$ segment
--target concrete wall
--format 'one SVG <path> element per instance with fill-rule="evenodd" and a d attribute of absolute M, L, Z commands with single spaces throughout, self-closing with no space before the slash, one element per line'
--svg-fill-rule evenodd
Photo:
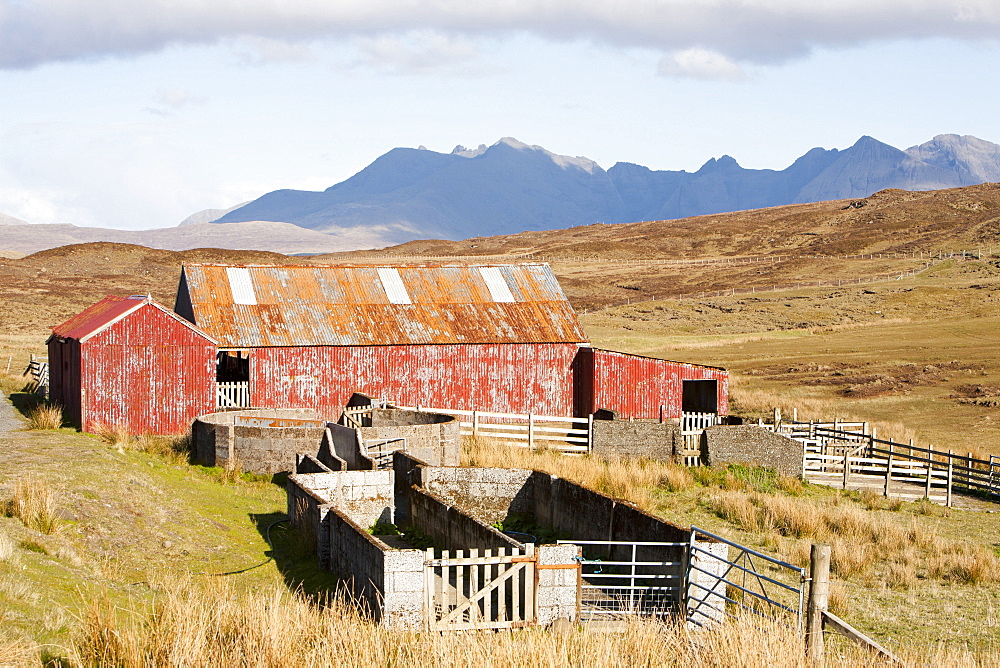
<path fill-rule="evenodd" d="M 294 470 L 296 452 L 315 452 L 322 438 L 323 429 L 316 412 L 310 409 L 260 409 L 213 413 L 199 416 L 192 424 L 192 448 L 194 460 L 201 465 L 227 467 L 236 462 L 241 470 L 263 474 Z M 294 424 L 301 419 L 315 424 Z M 285 424 L 290 426 L 261 426 L 267 424 Z"/>
<path fill-rule="evenodd" d="M 394 522 L 394 473 L 390 470 L 382 471 L 343 471 L 323 473 L 294 474 L 289 476 L 288 489 L 299 488 L 307 491 L 311 496 L 335 507 L 343 514 L 354 522 L 366 529 L 377 521 Z M 290 504 L 293 493 L 289 492 Z M 289 507 L 290 516 L 294 509 Z"/>
<path fill-rule="evenodd" d="M 581 553 L 580 547 L 570 544 L 536 546 L 537 562 L 537 583 L 536 596 L 538 625 L 549 625 L 558 619 L 575 620 L 579 617 L 579 585 L 580 571 L 578 558 Z"/>
<path fill-rule="evenodd" d="M 425 466 L 421 473 L 422 486 L 446 502 L 459 507 L 464 511 L 489 524 L 505 520 L 510 514 L 525 514 L 530 516 L 536 514 L 532 486 L 527 484 L 533 471 L 521 469 L 437 467 Z"/>
<path fill-rule="evenodd" d="M 371 426 L 362 427 L 358 431 L 366 445 L 375 445 L 381 441 L 387 441 L 383 447 L 387 451 L 404 449 L 409 453 L 433 466 L 458 466 L 460 462 L 460 422 L 452 416 L 433 413 L 402 410 L 398 409 L 375 409 L 371 415 Z"/>
<path fill-rule="evenodd" d="M 424 551 L 415 549 L 394 550 L 334 507 L 325 515 L 327 552 L 325 559 L 320 559 L 327 569 L 340 577 L 350 593 L 368 614 L 381 624 L 394 629 L 418 629 L 423 625 Z"/>
<path fill-rule="evenodd" d="M 322 448 L 326 449 L 330 454 L 334 455 L 346 464 L 345 470 L 374 470 L 374 465 L 367 457 L 363 457 L 358 445 L 359 432 L 352 428 L 329 422 L 326 426 L 329 434 L 324 436 Z M 332 437 L 332 443 L 328 440 Z"/>
<path fill-rule="evenodd" d="M 443 550 L 491 549 L 506 548 L 524 549 L 522 544 L 504 534 L 480 519 L 474 517 L 451 505 L 441 498 L 426 490 L 419 488 L 409 490 L 409 515 L 411 523 L 429 537 L 437 548 Z"/>
<path fill-rule="evenodd" d="M 802 443 L 754 425 L 720 425 L 711 427 L 705 430 L 704 446 L 707 463 L 713 465 L 728 463 L 735 463 L 766 466 L 774 469 L 783 476 L 798 477 L 802 475 L 803 453 Z"/>
<path fill-rule="evenodd" d="M 593 453 L 600 456 L 641 457 L 650 459 L 669 460 L 676 454 L 682 439 L 679 425 L 671 421 L 660 422 L 656 421 L 602 420 L 595 419 L 593 425 L 594 442 Z"/>

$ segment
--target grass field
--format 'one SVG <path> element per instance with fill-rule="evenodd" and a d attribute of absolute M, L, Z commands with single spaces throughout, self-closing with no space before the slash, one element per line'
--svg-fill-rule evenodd
<path fill-rule="evenodd" d="M 732 413 L 762 416 L 778 405 L 788 415 L 797 407 L 801 419 L 856 419 L 878 424 L 882 435 L 961 452 L 974 451 L 1000 454 L 1000 360 L 997 334 L 1000 322 L 1000 262 L 994 260 L 944 263 L 911 279 L 847 288 L 816 288 L 702 300 L 646 302 L 594 312 L 581 316 L 596 345 L 679 360 L 727 367 L 732 373 Z"/>
<path fill-rule="evenodd" d="M 467 665 L 468 660 L 491 665 L 805 665 L 798 640 L 778 630 L 738 624 L 729 635 L 689 636 L 684 629 L 639 623 L 622 636 L 576 630 L 567 636 L 539 631 L 460 636 L 394 634 L 379 630 L 321 592 L 337 591 L 335 579 L 317 571 L 313 557 L 283 524 L 284 494 L 278 482 L 189 465 L 172 444 L 141 439 L 114 443 L 62 429 L 0 434 L 0 496 L 7 516 L 0 519 L 0 664 L 33 665 L 52 660 L 71 665 L 209 665 L 298 665 L 317 662 L 351 665 Z M 469 442 L 463 452 L 467 463 L 540 468 L 632 501 L 673 522 L 697 525 L 802 564 L 814 539 L 834 544 L 833 609 L 913 661 L 966 665 L 994 663 L 1000 632 L 998 565 L 999 527 L 987 513 L 903 504 L 806 485 L 761 470 L 741 467 L 685 469 L 661 462 L 606 462 Z M 26 487 L 50 499 L 51 526 L 33 525 L 11 509 Z M 829 665 L 868 665 L 869 657 L 834 643 Z"/>

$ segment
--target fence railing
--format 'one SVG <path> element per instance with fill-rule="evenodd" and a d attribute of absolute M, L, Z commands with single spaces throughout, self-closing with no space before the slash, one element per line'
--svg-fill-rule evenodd
<path fill-rule="evenodd" d="M 892 482 L 923 484 L 926 497 L 930 498 L 933 488 L 943 489 L 946 504 L 951 505 L 952 492 L 956 487 L 1000 497 L 1000 457 L 991 454 L 988 459 L 977 458 L 970 452 L 964 454 L 916 446 L 912 441 L 906 444 L 879 438 L 873 429 L 870 434 L 866 423 L 826 423 L 782 422 L 775 428 L 778 432 L 803 442 L 803 475 L 840 473 L 845 489 L 853 476 L 876 476 L 885 479 L 885 495 L 890 495 Z"/>
<path fill-rule="evenodd" d="M 637 542 L 615 541 L 561 540 L 556 542 L 582 546 L 584 556 L 580 559 L 581 573 L 579 600 L 583 621 L 605 618 L 616 618 L 627 615 L 638 615 L 662 617 L 672 614 L 678 609 L 683 586 L 685 561 L 650 560 L 642 555 L 665 548 L 677 548 L 682 556 L 689 545 L 685 542 Z M 587 556 L 592 550 L 608 551 L 606 560 Z"/>
<path fill-rule="evenodd" d="M 593 449 L 593 416 L 582 418 L 528 414 L 518 414 L 441 408 L 394 406 L 404 410 L 414 410 L 452 415 L 459 418 L 461 435 L 486 437 L 503 441 L 512 445 L 526 447 L 533 450 L 543 448 L 569 454 L 587 454 Z"/>
<path fill-rule="evenodd" d="M 691 589 L 687 604 L 687 620 L 696 625 L 702 625 L 707 621 L 717 620 L 730 607 L 772 619 L 789 622 L 798 633 L 802 634 L 806 584 L 809 580 L 806 569 L 785 562 L 696 527 L 691 526 L 690 559 L 688 582 Z M 700 534 L 729 546 L 729 556 L 725 560 L 699 546 L 695 539 Z M 698 564 L 699 554 L 713 560 L 722 560 L 725 566 L 721 574 L 709 569 L 703 569 Z M 692 576 L 694 572 L 700 573 L 702 582 Z M 725 583 L 724 594 L 719 585 Z"/>
<path fill-rule="evenodd" d="M 217 408 L 223 409 L 232 408 L 250 408 L 249 386 L 249 382 L 216 382 L 216 398 Z"/>
<path fill-rule="evenodd" d="M 28 387 L 29 391 L 34 392 L 46 398 L 49 396 L 49 366 L 48 361 L 37 358 L 32 354 L 29 364 L 23 375 L 32 378 Z"/>

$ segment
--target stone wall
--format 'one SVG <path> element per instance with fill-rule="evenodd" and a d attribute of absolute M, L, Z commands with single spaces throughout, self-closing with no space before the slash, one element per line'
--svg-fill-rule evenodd
<path fill-rule="evenodd" d="M 208 466 L 230 467 L 235 463 L 240 470 L 264 474 L 270 474 L 294 470 L 296 452 L 315 452 L 322 439 L 325 422 L 319 419 L 315 411 L 308 409 L 261 409 L 253 410 L 220 412 L 200 416 L 192 423 L 192 449 L 195 462 Z"/>
<path fill-rule="evenodd" d="M 612 419 L 595 419 L 593 423 L 593 453 L 600 456 L 639 457 L 662 460 L 670 460 L 680 448 L 682 439 L 679 425 L 671 421 L 667 422 Z"/>
<path fill-rule="evenodd" d="M 786 476 L 797 477 L 802 476 L 803 454 L 803 444 L 794 440 L 754 425 L 718 425 L 706 429 L 703 449 L 709 465 L 732 463 L 767 466 Z"/>

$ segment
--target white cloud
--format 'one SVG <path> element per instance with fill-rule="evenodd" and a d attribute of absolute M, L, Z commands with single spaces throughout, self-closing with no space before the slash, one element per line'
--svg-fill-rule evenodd
<path fill-rule="evenodd" d="M 840 47 L 890 40 L 938 37 L 958 39 L 997 39 L 1000 22 L 1000 3 L 992 0 L 637 0 L 615 4 L 604 0 L 487 0 L 291 0 L 284 2 L 263 0 L 0 0 L 0 68 L 27 68 L 48 62 L 141 54 L 180 44 L 211 44 L 224 40 L 264 40 L 247 48 L 248 62 L 305 56 L 302 45 L 315 40 L 357 39 L 364 57 L 378 61 L 397 56 L 400 67 L 419 69 L 436 58 L 463 58 L 462 39 L 524 33 L 559 41 L 586 39 L 619 47 L 641 47 L 682 54 L 697 47 L 735 62 L 774 63 L 797 58 L 818 47 Z M 452 47 L 415 49 L 398 36 L 418 33 L 454 35 Z"/>
<path fill-rule="evenodd" d="M 461 66 L 478 58 L 478 50 L 470 40 L 429 31 L 420 31 L 401 36 L 388 34 L 357 38 L 356 43 L 361 56 L 359 63 L 381 69 L 399 73 L 415 73 L 431 71 L 450 66 Z"/>
<path fill-rule="evenodd" d="M 161 91 L 156 97 L 156 101 L 159 105 L 173 109 L 181 109 L 188 106 L 198 106 L 203 105 L 207 102 L 208 98 L 193 93 L 184 89 L 171 89 Z"/>
<path fill-rule="evenodd" d="M 24 188 L 15 187 L 0 189 L 0 211 L 30 223 L 43 224 L 71 223 L 79 225 L 94 224 L 88 212 L 74 204 L 79 195 L 68 190 L 52 188 Z"/>
<path fill-rule="evenodd" d="M 740 65 L 721 54 L 700 48 L 691 48 L 665 56 L 660 62 L 658 68 L 659 73 L 668 76 L 688 78 L 726 80 L 734 81 L 746 78 L 746 73 Z"/>

